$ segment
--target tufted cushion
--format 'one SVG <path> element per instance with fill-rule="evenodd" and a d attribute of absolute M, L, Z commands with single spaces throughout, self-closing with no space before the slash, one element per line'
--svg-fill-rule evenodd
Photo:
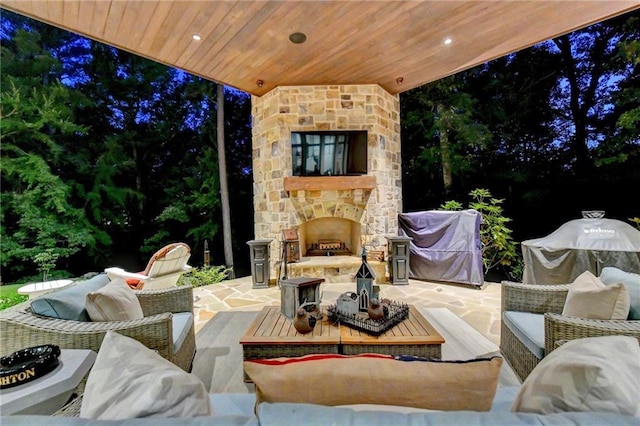
<path fill-rule="evenodd" d="M 60 319 L 80 321 L 88 322 L 90 319 L 85 307 L 86 296 L 88 293 L 96 291 L 109 283 L 109 279 L 105 273 L 96 276 L 86 281 L 79 281 L 58 291 L 48 293 L 31 301 L 30 306 L 33 313 L 39 315 Z"/>
<path fill-rule="evenodd" d="M 638 274 L 627 272 L 621 270 L 613 267 L 606 267 L 602 269 L 599 279 L 606 285 L 623 284 L 627 290 L 630 300 L 630 307 L 629 314 L 627 319 L 632 320 L 640 320 L 640 275 Z"/>

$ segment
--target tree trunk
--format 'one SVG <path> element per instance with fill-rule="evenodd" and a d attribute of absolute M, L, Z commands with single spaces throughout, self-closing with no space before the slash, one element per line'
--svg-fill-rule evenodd
<path fill-rule="evenodd" d="M 587 143 L 588 135 L 588 110 L 596 104 L 595 96 L 598 80 L 602 71 L 602 66 L 599 62 L 594 65 L 589 85 L 583 89 L 580 88 L 577 61 L 572 52 L 572 46 L 568 36 L 564 35 L 554 40 L 562 55 L 566 76 L 570 90 L 569 109 L 575 128 L 571 146 L 576 157 L 574 169 L 577 177 L 585 179 L 593 174 L 593 163 L 591 159 Z M 604 49 L 603 41 L 595 41 L 594 46 L 594 51 L 598 51 L 598 57 Z"/>
<path fill-rule="evenodd" d="M 231 232 L 230 215 L 229 198 L 226 168 L 225 138 L 224 127 L 224 86 L 221 84 L 217 84 L 217 148 L 219 164 L 219 171 L 220 187 L 222 210 L 224 247 L 224 251 L 226 267 L 234 268 Z M 230 278 L 235 278 L 235 273 L 231 269 Z"/>
<path fill-rule="evenodd" d="M 139 164 L 139 157 L 137 148 L 134 144 L 132 148 L 132 154 L 133 160 L 135 167 L 135 188 L 138 194 L 142 194 L 144 192 L 143 188 L 141 171 Z M 146 224 L 144 213 L 145 205 L 144 197 L 138 197 L 137 208 L 138 219 L 140 227 L 142 230 Z"/>
<path fill-rule="evenodd" d="M 436 108 L 437 112 L 440 148 L 441 152 L 442 173 L 443 177 L 444 191 L 445 199 L 450 195 L 452 186 L 452 169 L 450 151 L 450 144 L 448 136 L 448 130 L 447 121 L 445 117 L 447 113 L 445 105 L 438 104 Z"/>

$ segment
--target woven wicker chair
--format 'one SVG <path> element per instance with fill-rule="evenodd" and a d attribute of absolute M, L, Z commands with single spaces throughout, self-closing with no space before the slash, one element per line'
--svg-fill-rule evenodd
<path fill-rule="evenodd" d="M 640 340 L 640 321 L 622 320 L 599 320 L 570 317 L 561 315 L 570 285 L 570 284 L 551 285 L 539 284 L 525 284 L 509 282 L 502 282 L 502 312 L 509 311 L 514 311 L 544 314 L 544 335 L 545 345 L 544 352 L 545 356 L 557 347 L 557 342 L 589 337 L 612 335 L 626 335 L 635 337 Z M 500 350 L 520 379 L 524 380 L 540 361 L 518 338 L 502 320 L 501 331 Z"/>
<path fill-rule="evenodd" d="M 56 344 L 62 349 L 90 349 L 98 352 L 106 332 L 112 330 L 134 339 L 155 350 L 163 357 L 186 371 L 190 371 L 195 353 L 195 334 L 193 322 L 179 350 L 174 351 L 172 317 L 174 313 L 193 311 L 193 289 L 190 285 L 156 290 L 143 290 L 135 292 L 140 302 L 145 317 L 138 320 L 103 322 L 87 322 L 56 319 L 32 314 L 29 301 L 0 312 L 0 351 L 3 356 L 23 348 L 45 344 Z"/>

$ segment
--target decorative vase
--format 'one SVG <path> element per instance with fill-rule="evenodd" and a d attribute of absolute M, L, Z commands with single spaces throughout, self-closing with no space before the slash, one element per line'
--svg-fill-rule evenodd
<path fill-rule="evenodd" d="M 304 308 L 299 308 L 297 311 L 293 321 L 294 328 L 301 334 L 306 334 L 312 331 L 317 321 L 315 317 L 311 316 Z"/>
<path fill-rule="evenodd" d="M 378 300 L 379 299 L 371 299 L 369 303 L 369 306 L 367 311 L 370 319 L 375 320 L 380 320 L 384 318 L 384 312 L 383 307 Z"/>

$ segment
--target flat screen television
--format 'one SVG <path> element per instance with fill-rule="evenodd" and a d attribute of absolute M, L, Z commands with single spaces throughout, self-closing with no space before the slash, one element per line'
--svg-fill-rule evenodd
<path fill-rule="evenodd" d="M 313 131 L 309 132 L 291 132 L 293 176 L 337 176 L 362 175 L 367 173 L 367 131 Z"/>

